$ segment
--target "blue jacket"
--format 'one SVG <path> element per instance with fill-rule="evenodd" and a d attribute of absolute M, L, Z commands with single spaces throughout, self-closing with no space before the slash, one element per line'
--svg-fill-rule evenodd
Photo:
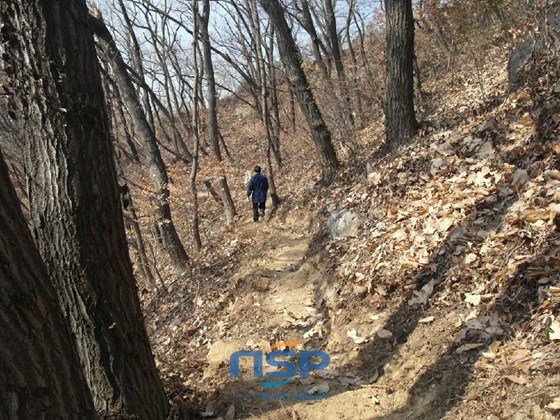
<path fill-rule="evenodd" d="M 253 196 L 252 201 L 254 203 L 266 202 L 266 198 L 268 189 L 268 182 L 267 177 L 261 174 L 255 174 L 253 176 L 248 184 L 247 191 L 247 197 Z"/>

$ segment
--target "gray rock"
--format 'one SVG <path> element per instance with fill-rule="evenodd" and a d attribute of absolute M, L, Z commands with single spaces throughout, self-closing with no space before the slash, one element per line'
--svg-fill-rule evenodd
<path fill-rule="evenodd" d="M 533 53 L 534 46 L 534 42 L 531 38 L 519 44 L 512 52 L 509 59 L 508 64 L 508 70 L 509 82 L 510 90 L 513 91 L 517 85 L 519 81 L 519 73 L 520 71 L 530 59 Z"/>
<path fill-rule="evenodd" d="M 520 81 L 520 72 L 532 57 L 533 53 L 537 53 L 548 52 L 551 48 L 560 49 L 560 4 L 548 10 L 546 17 L 546 26 L 544 32 L 546 36 L 541 35 L 535 38 L 531 37 L 522 42 L 514 48 L 508 61 L 509 88 L 511 92 L 515 91 Z"/>
<path fill-rule="evenodd" d="M 353 212 L 347 209 L 345 209 L 331 215 L 328 221 L 328 228 L 330 235 L 333 239 L 344 239 L 350 236 L 357 236 L 361 222 L 358 216 Z"/>

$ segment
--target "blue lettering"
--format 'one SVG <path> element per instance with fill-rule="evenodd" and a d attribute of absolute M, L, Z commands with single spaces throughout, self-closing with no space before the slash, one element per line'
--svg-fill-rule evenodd
<path fill-rule="evenodd" d="M 303 379 L 309 376 L 309 371 L 314 370 L 320 370 L 325 368 L 329 366 L 330 362 L 330 358 L 328 354 L 324 352 L 320 351 L 301 351 L 300 354 L 300 375 Z M 310 363 L 309 359 L 312 357 L 319 357 L 321 360 L 321 362 L 317 364 Z"/>
<path fill-rule="evenodd" d="M 267 372 L 266 375 L 271 378 L 288 378 L 294 376 L 297 372 L 297 367 L 293 362 L 279 360 L 275 360 L 276 357 L 294 357 L 296 356 L 295 352 L 291 351 L 274 351 L 266 354 L 266 361 L 270 366 L 279 367 L 287 367 L 286 371 L 282 372 Z"/>
<path fill-rule="evenodd" d="M 230 356 L 230 378 L 239 377 L 239 361 L 240 357 L 253 357 L 253 377 L 262 377 L 263 375 L 262 356 L 262 352 L 258 351 L 237 351 Z"/>

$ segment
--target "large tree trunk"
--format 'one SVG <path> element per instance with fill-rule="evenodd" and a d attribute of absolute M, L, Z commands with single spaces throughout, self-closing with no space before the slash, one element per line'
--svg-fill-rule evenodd
<path fill-rule="evenodd" d="M 0 241 L 0 347 L 0 418 L 8 420 L 68 418 L 95 419 L 92 398 L 83 374 L 73 339 L 62 315 L 53 286 L 50 282 L 43 262 L 34 244 L 20 208 L 18 199 L 8 177 L 8 170 L 0 152 Z"/>
<path fill-rule="evenodd" d="M 414 134 L 417 126 L 414 107 L 413 68 L 414 46 L 414 27 L 411 0 L 385 0 L 386 21 L 387 57 L 387 94 L 386 117 L 386 150 L 390 152 L 395 150 L 401 145 L 408 142 Z"/>
<path fill-rule="evenodd" d="M 168 409 L 165 395 L 158 376 L 144 324 L 127 247 L 112 147 L 98 66 L 85 1 L 39 0 L 19 0 L 10 2 L 3 20 L 6 25 L 17 29 L 18 36 L 9 37 L 5 46 L 8 53 L 12 79 L 19 86 L 15 91 L 20 130 L 25 146 L 25 161 L 30 207 L 37 245 L 56 289 L 64 314 L 77 342 L 77 348 L 96 409 L 108 413 L 124 413 L 142 418 L 163 419 Z"/>
<path fill-rule="evenodd" d="M 302 66 L 301 56 L 285 18 L 284 10 L 278 0 L 258 0 L 272 22 L 277 36 L 279 52 L 289 80 L 294 87 L 302 112 L 306 118 L 310 131 L 316 147 L 324 180 L 328 182 L 332 180 L 339 166 L 339 162 L 332 144 L 331 134 L 327 127 L 316 103 Z"/>

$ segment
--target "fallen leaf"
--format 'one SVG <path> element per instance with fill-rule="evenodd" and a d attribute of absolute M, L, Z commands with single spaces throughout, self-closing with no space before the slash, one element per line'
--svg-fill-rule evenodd
<path fill-rule="evenodd" d="M 468 303 L 473 304 L 471 305 L 477 306 L 480 304 L 481 300 L 481 295 L 477 294 L 475 294 L 465 293 L 465 302 Z"/>
<path fill-rule="evenodd" d="M 531 358 L 531 353 L 525 349 L 521 349 L 516 351 L 510 356 L 509 357 L 509 362 L 512 363 L 519 362 L 527 360 Z"/>
<path fill-rule="evenodd" d="M 553 401 L 546 406 L 546 408 L 547 410 L 555 412 L 560 411 L 560 397 L 556 397 Z"/>
<path fill-rule="evenodd" d="M 457 347 L 456 353 L 459 354 L 460 354 L 467 351 L 478 348 L 483 346 L 483 343 L 473 343 L 471 344 L 466 344 L 458 348 Z"/>
<path fill-rule="evenodd" d="M 409 305 L 422 304 L 426 305 L 430 296 L 433 292 L 434 287 L 435 283 L 435 279 L 434 279 L 424 285 L 420 291 L 414 291 L 415 297 L 411 298 L 408 302 Z"/>
<path fill-rule="evenodd" d="M 468 328 L 463 328 L 457 333 L 453 340 L 455 344 L 461 343 L 460 342 L 464 339 L 465 339 L 468 332 Z"/>
<path fill-rule="evenodd" d="M 234 420 L 235 416 L 235 407 L 232 403 L 229 408 L 224 418 L 224 420 Z"/>
<path fill-rule="evenodd" d="M 550 179 L 559 180 L 560 180 L 560 171 L 556 170 L 550 170 L 545 172 L 545 176 Z"/>
<path fill-rule="evenodd" d="M 520 370 L 526 374 L 530 373 L 529 372 L 530 366 L 525 363 L 521 361 L 517 361 L 514 363 L 514 367 L 519 370 Z"/>
<path fill-rule="evenodd" d="M 517 384 L 524 385 L 528 383 L 528 381 L 526 377 L 519 377 L 512 375 L 508 375 L 503 377 L 503 379 L 505 379 L 509 380 L 509 381 Z"/>
<path fill-rule="evenodd" d="M 554 320 L 556 321 L 553 321 L 549 328 L 549 330 L 550 330 L 548 335 L 551 340 L 560 340 L 560 323 L 558 320 Z"/>
<path fill-rule="evenodd" d="M 344 386 L 354 385 L 358 384 L 361 380 L 361 378 L 360 377 L 347 375 L 348 376 L 342 376 L 337 378 L 339 382 L 340 383 Z"/>
<path fill-rule="evenodd" d="M 347 336 L 351 338 L 356 344 L 360 344 L 364 343 L 368 341 L 367 337 L 359 337 L 355 329 L 353 329 L 347 331 Z"/>
<path fill-rule="evenodd" d="M 470 264 L 478 259 L 477 255 L 473 253 L 468 253 L 470 254 L 466 254 L 464 260 L 464 264 L 466 264 L 466 265 Z"/>
<path fill-rule="evenodd" d="M 423 318 L 418 321 L 418 323 L 422 324 L 429 323 L 433 322 L 435 319 L 434 315 L 429 317 Z"/>
<path fill-rule="evenodd" d="M 499 348 L 502 344 L 502 342 L 500 341 L 494 341 L 493 343 L 489 345 L 489 350 L 494 353 L 497 353 Z"/>

